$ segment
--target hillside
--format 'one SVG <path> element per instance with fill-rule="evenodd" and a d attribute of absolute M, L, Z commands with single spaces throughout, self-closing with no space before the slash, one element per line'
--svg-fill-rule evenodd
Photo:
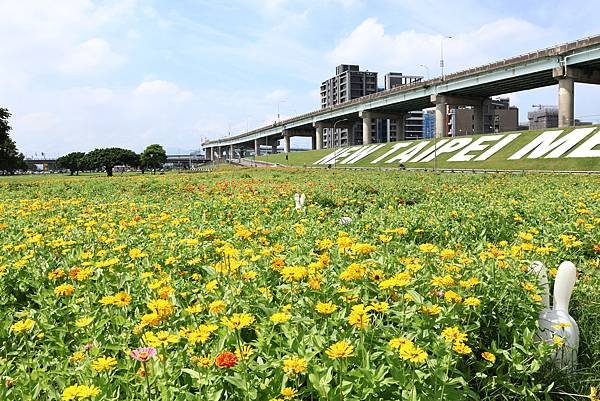
<path fill-rule="evenodd" d="M 437 168 L 454 169 L 527 170 L 600 171 L 600 131 L 597 125 L 562 129 L 552 129 L 533 131 L 527 131 L 437 139 L 436 160 Z M 401 162 L 408 168 L 434 168 L 434 140 L 419 140 L 344 147 L 336 150 L 338 156 L 333 158 L 333 148 L 314 151 L 293 152 L 289 154 L 287 161 L 284 154 L 267 155 L 257 158 L 259 160 L 296 166 L 325 167 L 398 167 Z"/>

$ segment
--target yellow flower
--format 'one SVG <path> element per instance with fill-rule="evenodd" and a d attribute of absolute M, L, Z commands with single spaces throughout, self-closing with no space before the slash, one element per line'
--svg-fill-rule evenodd
<path fill-rule="evenodd" d="M 227 327 L 232 330 L 238 330 L 249 326 L 254 323 L 255 319 L 251 314 L 243 313 L 235 313 L 230 317 L 223 317 L 220 322 Z"/>
<path fill-rule="evenodd" d="M 462 297 L 458 294 L 455 292 L 451 290 L 447 290 L 444 295 L 444 299 L 448 302 L 460 303 L 462 301 Z"/>
<path fill-rule="evenodd" d="M 453 327 L 449 327 L 445 328 L 442 332 L 442 335 L 446 341 L 453 342 L 462 342 L 466 341 L 467 337 L 466 333 L 461 332 L 459 328 L 455 326 L 451 326 Z"/>
<path fill-rule="evenodd" d="M 69 361 L 73 363 L 77 363 L 82 361 L 86 359 L 86 355 L 82 352 L 80 351 L 78 351 L 74 353 L 69 357 Z"/>
<path fill-rule="evenodd" d="M 480 305 L 481 303 L 481 302 L 478 298 L 474 297 L 469 297 L 465 299 L 464 304 L 464 305 L 469 306 L 476 307 Z"/>
<path fill-rule="evenodd" d="M 438 304 L 434 304 L 430 307 L 426 306 L 425 305 L 421 307 L 421 311 L 426 314 L 431 315 L 436 315 L 440 314 L 441 310 L 441 308 Z"/>
<path fill-rule="evenodd" d="M 142 250 L 138 248 L 134 248 L 129 251 L 129 255 L 131 259 L 138 259 L 147 256 L 147 254 L 142 251 Z"/>
<path fill-rule="evenodd" d="M 383 301 L 385 302 L 372 301 L 370 307 L 371 305 L 372 310 L 379 313 L 383 313 L 389 309 L 389 305 L 388 302 Z"/>
<path fill-rule="evenodd" d="M 325 352 L 331 359 L 346 358 L 353 356 L 354 347 L 344 340 L 338 342 L 331 345 Z"/>
<path fill-rule="evenodd" d="M 307 370 L 307 361 L 303 358 L 292 356 L 293 357 L 288 357 L 284 359 L 283 364 L 283 370 L 288 376 L 292 376 L 296 374 L 305 373 Z"/>
<path fill-rule="evenodd" d="M 298 392 L 297 390 L 290 387 L 286 387 L 281 390 L 281 395 L 287 400 L 295 398 L 298 394 Z"/>
<path fill-rule="evenodd" d="M 271 315 L 270 320 L 274 323 L 284 323 L 290 320 L 291 316 L 289 313 L 279 312 L 278 312 Z"/>
<path fill-rule="evenodd" d="M 492 363 L 494 363 L 496 360 L 496 356 L 493 354 L 489 352 L 482 352 L 481 355 L 482 358 Z"/>
<path fill-rule="evenodd" d="M 91 317 L 83 317 L 77 320 L 76 319 L 75 325 L 80 328 L 82 328 L 88 326 L 93 320 L 93 318 Z"/>
<path fill-rule="evenodd" d="M 153 300 L 147 303 L 147 307 L 153 312 L 157 314 L 162 318 L 165 318 L 173 314 L 174 310 L 174 307 L 168 300 L 159 299 Z"/>
<path fill-rule="evenodd" d="M 10 328 L 12 332 L 16 333 L 20 333 L 25 331 L 29 331 L 33 328 L 35 323 L 33 320 L 29 319 L 24 319 L 26 320 L 20 320 L 13 324 Z"/>
<path fill-rule="evenodd" d="M 412 346 L 413 342 L 409 339 L 405 337 L 396 337 L 391 339 L 388 343 L 389 346 L 394 349 L 399 349 L 404 346 L 408 346 L 406 345 Z"/>
<path fill-rule="evenodd" d="M 218 314 L 222 312 L 223 312 L 226 307 L 226 303 L 221 300 L 217 300 L 212 302 L 209 304 L 209 312 L 212 314 Z"/>
<path fill-rule="evenodd" d="M 437 253 L 438 251 L 438 247 L 434 245 L 429 243 L 427 243 L 419 245 L 419 250 L 424 253 Z"/>
<path fill-rule="evenodd" d="M 468 354 L 472 352 L 471 348 L 462 342 L 460 341 L 455 341 L 453 346 L 453 350 L 460 354 Z"/>
<path fill-rule="evenodd" d="M 562 322 L 556 325 L 551 326 L 556 329 L 562 329 L 567 328 L 572 326 L 572 324 L 568 322 Z"/>
<path fill-rule="evenodd" d="M 117 363 L 117 362 L 116 358 L 112 357 L 101 357 L 97 359 L 91 364 L 91 365 L 93 369 L 97 372 L 103 372 L 101 371 L 111 370 Z"/>
<path fill-rule="evenodd" d="M 337 308 L 337 306 L 331 302 L 323 303 L 324 302 L 320 302 L 316 304 L 315 308 L 317 312 L 325 315 L 328 315 L 334 312 Z"/>
<path fill-rule="evenodd" d="M 369 317 L 367 313 L 372 308 L 370 307 L 365 308 L 364 304 L 359 304 L 352 307 L 351 313 L 349 314 L 348 321 L 350 325 L 356 328 L 363 329 L 367 327 L 369 323 Z"/>
<path fill-rule="evenodd" d="M 203 356 L 204 357 L 192 357 L 191 359 L 193 363 L 202 368 L 207 368 L 213 365 L 214 362 L 212 358 Z"/>
<path fill-rule="evenodd" d="M 399 355 L 403 360 L 407 360 L 414 363 L 421 363 L 426 360 L 428 356 L 427 352 L 420 348 L 415 346 L 411 342 L 410 344 L 406 344 L 400 347 L 399 351 Z"/>
<path fill-rule="evenodd" d="M 214 324 L 202 324 L 197 328 L 188 332 L 185 336 L 186 336 L 190 344 L 195 344 L 199 342 L 203 344 L 209 340 L 212 333 L 218 329 L 218 326 Z"/>
<path fill-rule="evenodd" d="M 554 335 L 553 338 L 553 344 L 560 348 L 564 346 L 565 342 L 564 338 L 558 335 Z"/>
<path fill-rule="evenodd" d="M 54 289 L 54 294 L 58 296 L 69 296 L 74 292 L 75 288 L 70 284 L 61 284 Z"/>
<path fill-rule="evenodd" d="M 143 341 L 148 345 L 152 347 L 166 346 L 172 343 L 177 343 L 179 340 L 178 336 L 170 333 L 167 331 L 160 331 L 155 334 L 152 332 L 146 332 L 142 337 Z"/>
<path fill-rule="evenodd" d="M 600 399 L 598 396 L 598 391 L 597 387 L 591 386 L 590 389 L 590 397 L 589 395 L 590 401 L 600 401 Z"/>
<path fill-rule="evenodd" d="M 80 385 L 76 384 L 66 388 L 63 392 L 61 397 L 61 401 L 82 400 L 88 398 L 94 397 L 100 394 L 100 389 L 95 386 Z"/>
<path fill-rule="evenodd" d="M 238 358 L 239 359 L 247 359 L 254 353 L 254 349 L 250 346 L 246 345 L 247 346 L 242 346 L 240 350 L 240 348 L 236 348 L 235 354 Z"/>

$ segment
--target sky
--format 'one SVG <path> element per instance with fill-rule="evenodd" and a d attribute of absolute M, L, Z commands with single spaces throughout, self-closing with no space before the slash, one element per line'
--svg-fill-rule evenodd
<path fill-rule="evenodd" d="M 114 146 L 140 151 L 153 142 L 163 145 L 170 154 L 199 150 L 204 140 L 242 133 L 283 118 L 319 109 L 319 83 L 334 75 L 336 64 L 359 64 L 362 70 L 377 71 L 381 87 L 385 73 L 392 71 L 434 77 L 440 75 L 440 43 L 445 35 L 444 46 L 445 74 L 597 34 L 600 1 L 524 1 L 342 0 L 236 0 L 163 0 L 0 0 L 0 105 L 11 112 L 12 137 L 25 155 L 55 157 L 74 151 L 89 151 L 95 148 Z M 600 123 L 600 86 L 575 84 L 575 117 Z M 554 86 L 530 91 L 507 94 L 520 110 L 520 121 L 524 121 L 533 104 L 556 105 L 558 89 Z"/>

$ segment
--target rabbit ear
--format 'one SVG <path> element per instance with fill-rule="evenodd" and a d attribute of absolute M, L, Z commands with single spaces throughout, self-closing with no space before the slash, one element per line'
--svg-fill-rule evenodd
<path fill-rule="evenodd" d="M 576 280 L 576 268 L 574 264 L 568 261 L 565 261 L 559 266 L 554 286 L 554 310 L 561 310 L 568 313 L 569 303 Z"/>
<path fill-rule="evenodd" d="M 537 276 L 538 282 L 542 290 L 542 299 L 541 301 L 544 308 L 548 309 L 550 308 L 549 285 L 547 273 L 547 270 L 543 263 L 539 261 L 534 261 L 529 268 L 529 272 Z"/>
<path fill-rule="evenodd" d="M 300 196 L 300 201 L 301 205 L 303 205 L 305 201 L 305 195 L 303 192 Z"/>
<path fill-rule="evenodd" d="M 295 207 L 298 208 L 300 208 L 300 198 L 298 193 L 297 193 L 295 194 L 294 195 Z"/>

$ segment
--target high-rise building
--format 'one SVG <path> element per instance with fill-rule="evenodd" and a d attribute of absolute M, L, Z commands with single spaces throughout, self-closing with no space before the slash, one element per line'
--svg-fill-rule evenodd
<path fill-rule="evenodd" d="M 423 136 L 423 113 L 421 109 L 417 111 L 411 111 L 406 114 L 404 121 L 404 136 L 399 131 L 398 122 L 393 119 L 387 120 L 387 142 L 408 139 L 421 139 Z M 390 72 L 385 75 L 385 91 L 396 87 L 423 81 L 423 77 L 415 75 L 403 75 L 402 73 Z"/>
<path fill-rule="evenodd" d="M 474 111 L 472 107 L 453 107 L 448 110 L 448 122 L 447 135 L 452 136 L 459 136 L 475 134 L 514 131 L 518 129 L 518 108 L 510 105 L 510 98 L 499 98 L 497 99 L 490 99 L 484 102 L 483 113 L 483 132 L 475 132 L 476 128 L 475 117 Z"/>
<path fill-rule="evenodd" d="M 377 72 L 360 71 L 358 65 L 342 64 L 336 67 L 336 75 L 321 84 L 321 107 L 325 108 L 339 104 L 357 98 L 377 92 Z"/>
<path fill-rule="evenodd" d="M 344 64 L 340 64 L 335 69 L 335 75 L 321 84 L 321 108 L 326 108 L 377 92 L 377 72 L 361 71 L 358 65 Z M 325 128 L 323 131 L 323 146 L 327 148 L 338 146 L 353 145 L 362 139 L 362 124 L 357 123 L 350 129 L 336 129 L 337 133 L 334 135 L 333 128 Z"/>
<path fill-rule="evenodd" d="M 435 109 L 427 109 L 423 111 L 423 126 L 422 137 L 425 139 L 432 139 L 435 135 Z"/>
<path fill-rule="evenodd" d="M 321 108 L 326 108 L 377 92 L 377 72 L 361 71 L 357 65 L 342 64 L 336 67 L 336 75 L 322 83 L 320 88 L 321 100 Z M 333 135 L 333 129 L 324 129 L 324 146 L 328 147 L 348 145 L 359 143 L 362 137 L 362 124 L 358 123 L 351 129 L 338 129 L 337 135 Z"/>

